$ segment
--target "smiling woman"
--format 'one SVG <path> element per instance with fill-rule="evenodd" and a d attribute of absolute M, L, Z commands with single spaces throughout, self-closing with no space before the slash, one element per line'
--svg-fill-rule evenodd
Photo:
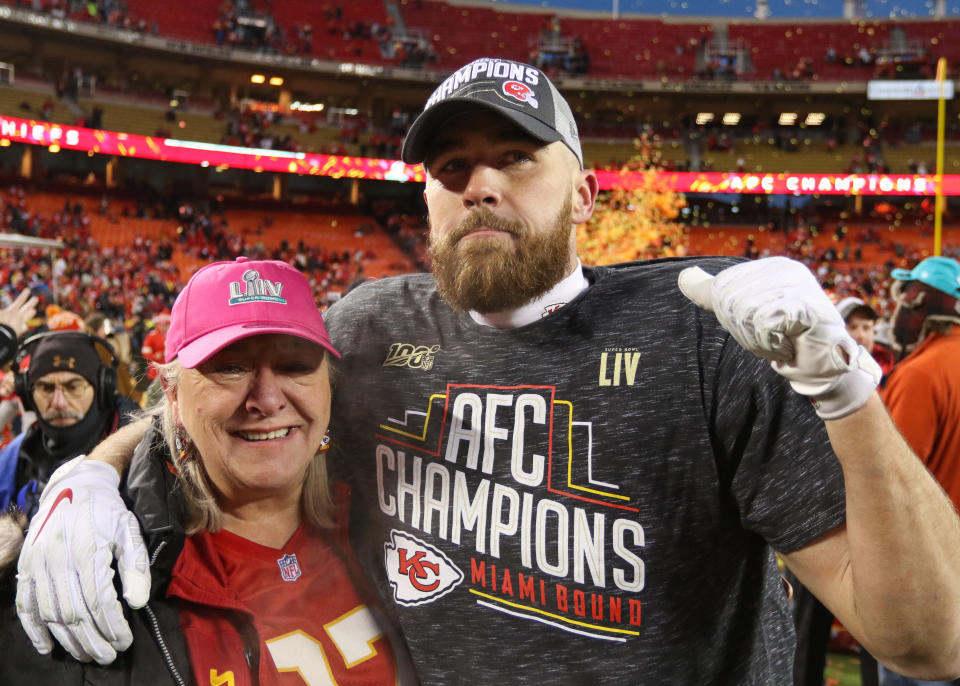
<path fill-rule="evenodd" d="M 332 504 L 320 449 L 330 414 L 330 385 L 325 350 L 318 344 L 288 334 L 260 334 L 232 343 L 193 369 L 186 369 L 176 360 L 163 367 L 161 373 L 166 389 L 164 424 L 175 445 L 180 441 L 180 473 L 191 513 L 188 531 L 227 528 L 266 545 L 281 547 L 300 524 L 300 501 L 305 501 L 308 520 L 315 525 L 330 525 Z"/>
<path fill-rule="evenodd" d="M 26 646 L 12 663 L 0 665 L 0 683 L 7 674 L 77 674 L 77 680 L 58 678 L 61 683 L 87 683 L 92 672 L 102 672 L 103 683 L 188 683 L 285 684 L 283 672 L 296 671 L 306 684 L 405 684 L 381 619 L 379 607 L 352 555 L 346 536 L 347 490 L 329 485 L 324 453 L 331 398 L 330 357 L 337 357 L 306 278 L 287 263 L 240 259 L 206 266 L 192 277 L 172 307 L 164 363 L 158 370 L 165 391 L 161 405 L 152 411 L 164 440 L 143 440 L 123 484 L 151 550 L 153 585 L 147 607 L 131 612 L 132 646 L 114 668 L 75 664 L 60 652 L 42 657 Z M 48 389 L 55 398 L 66 391 L 58 386 Z"/>

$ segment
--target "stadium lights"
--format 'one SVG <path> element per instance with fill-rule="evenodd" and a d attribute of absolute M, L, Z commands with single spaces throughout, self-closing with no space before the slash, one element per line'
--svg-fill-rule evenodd
<path fill-rule="evenodd" d="M 797 120 L 797 113 L 793 112 L 784 112 L 779 115 L 778 123 L 782 126 L 787 126 L 794 125 Z"/>
<path fill-rule="evenodd" d="M 714 114 L 705 112 L 701 112 L 696 115 L 696 125 L 704 125 L 709 123 L 714 120 Z"/>
<path fill-rule="evenodd" d="M 278 87 L 283 85 L 284 81 L 283 77 L 274 76 L 269 79 L 269 85 Z"/>
<path fill-rule="evenodd" d="M 805 120 L 805 124 L 809 126 L 817 126 L 822 124 L 826 117 L 825 113 L 809 113 Z"/>
<path fill-rule="evenodd" d="M 265 83 L 266 79 L 265 75 L 261 74 L 251 74 L 250 79 L 251 83 L 257 84 L 261 84 Z"/>
<path fill-rule="evenodd" d="M 289 107 L 291 111 L 310 112 L 319 112 L 324 110 L 325 106 L 323 103 L 307 103 L 296 101 L 291 103 Z"/>
<path fill-rule="evenodd" d="M 731 126 L 735 126 L 739 124 L 741 119 L 741 114 L 736 112 L 728 112 L 723 115 L 722 122 L 725 125 Z"/>

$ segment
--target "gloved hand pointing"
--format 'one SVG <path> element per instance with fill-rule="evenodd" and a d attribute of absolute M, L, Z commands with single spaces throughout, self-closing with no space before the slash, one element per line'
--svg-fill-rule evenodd
<path fill-rule="evenodd" d="M 679 275 L 679 289 L 697 305 L 714 313 L 721 325 L 747 350 L 770 361 L 775 371 L 787 378 L 796 392 L 810 397 L 819 416 L 825 419 L 836 419 L 852 413 L 865 403 L 880 381 L 881 370 L 868 351 L 857 344 L 847 332 L 843 319 L 817 283 L 812 273 L 801 263 L 782 257 L 774 257 L 736 264 L 713 277 L 698 267 L 685 268 Z"/>

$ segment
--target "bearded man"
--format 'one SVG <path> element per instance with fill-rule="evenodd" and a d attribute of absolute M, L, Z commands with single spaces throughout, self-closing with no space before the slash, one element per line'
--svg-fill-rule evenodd
<path fill-rule="evenodd" d="M 31 517 L 35 511 L 40 492 L 55 469 L 77 455 L 87 453 L 107 435 L 126 423 L 132 413 L 139 409 L 130 399 L 116 392 L 116 357 L 110 348 L 108 358 L 113 362 L 103 363 L 97 351 L 97 345 L 108 346 L 102 340 L 84 333 L 71 331 L 58 331 L 40 334 L 22 343 L 17 357 L 29 366 L 18 372 L 16 389 L 25 409 L 35 412 L 37 420 L 0 451 L 0 510 L 12 505 L 21 513 Z"/>
<path fill-rule="evenodd" d="M 424 164 L 434 273 L 381 279 L 355 289 L 327 311 L 328 328 L 342 356 L 332 403 L 332 469 L 352 485 L 351 540 L 407 644 L 423 683 L 598 684 L 788 684 L 795 641 L 774 550 L 865 646 L 903 671 L 928 678 L 960 673 L 960 587 L 960 524 L 952 506 L 894 429 L 875 390 L 881 373 L 869 354 L 850 337 L 839 314 L 805 266 L 783 258 L 745 262 L 722 258 L 666 260 L 600 267 L 579 264 L 574 228 L 590 217 L 598 191 L 597 175 L 585 166 L 571 107 L 539 68 L 507 60 L 480 58 L 441 82 L 408 133 L 402 160 Z M 25 627 L 41 651 L 53 647 L 45 625 L 69 616 L 74 654 L 108 662 L 128 644 L 111 584 L 96 585 L 103 573 L 61 568 L 62 548 L 120 553 L 119 560 L 147 560 L 146 552 L 84 526 L 61 506 L 21 555 L 18 606 Z M 49 504 L 68 486 L 82 507 L 121 517 L 125 508 L 110 480 L 92 478 L 104 466 L 88 459 L 43 496 Z M 145 604 L 150 575 L 144 566 L 119 565 L 128 604 Z M 59 594 L 50 573 L 77 579 L 85 604 Z"/>

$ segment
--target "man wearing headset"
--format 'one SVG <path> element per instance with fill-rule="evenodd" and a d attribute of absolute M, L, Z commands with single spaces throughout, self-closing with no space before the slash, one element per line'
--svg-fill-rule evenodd
<path fill-rule="evenodd" d="M 12 505 L 29 517 L 34 512 L 39 494 L 50 475 L 57 467 L 76 455 L 87 452 L 107 435 L 128 422 L 131 413 L 139 409 L 131 400 L 116 391 L 116 357 L 106 341 L 82 332 L 56 331 L 36 335 L 25 340 L 18 351 L 17 362 L 25 362 L 29 355 L 29 365 L 26 370 L 18 369 L 15 385 L 25 409 L 35 411 L 38 420 L 0 451 L 0 510 Z M 97 346 L 107 348 L 111 362 L 102 363 Z"/>

